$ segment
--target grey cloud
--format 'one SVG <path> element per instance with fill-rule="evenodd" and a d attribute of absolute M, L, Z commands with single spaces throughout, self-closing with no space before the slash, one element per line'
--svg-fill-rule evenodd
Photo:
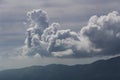
<path fill-rule="evenodd" d="M 76 0 L 72 1 L 80 4 L 92 4 L 96 5 L 97 4 L 107 4 L 112 3 L 119 2 L 119 0 L 113 0 L 115 1 L 111 0 L 89 0 L 91 1 L 85 0 Z"/>
<path fill-rule="evenodd" d="M 26 22 L 25 12 L 26 12 L 33 9 L 34 8 L 40 8 L 44 9 L 48 12 L 50 16 L 50 20 L 49 23 L 55 22 L 59 22 L 61 26 L 60 29 L 73 29 L 69 32 L 73 32 L 78 33 L 76 32 L 75 31 L 80 31 L 78 30 L 82 28 L 80 27 L 83 27 L 83 22 L 85 26 L 87 21 L 92 15 L 97 14 L 99 17 L 102 14 L 107 14 L 107 13 L 112 11 L 115 10 L 119 11 L 119 0 L 105 0 L 107 1 L 99 0 L 93 0 L 89 1 L 85 0 L 58 0 L 53 0 L 47 1 L 49 0 L 34 0 L 34 4 L 33 5 L 33 0 L 28 0 L 24 0 L 24 3 L 19 3 L 19 0 L 13 0 L 11 1 L 7 0 L 3 0 L 7 2 L 0 6 L 1 11 L 0 12 L 0 26 L 2 29 L 2 31 L 0 33 L 10 33 L 12 32 L 17 33 L 21 33 L 23 36 L 19 38 L 24 38 L 25 34 L 24 36 L 25 31 L 28 26 L 28 24 L 25 28 L 23 24 L 22 24 L 25 20 Z M 88 52 L 85 52 L 84 48 L 83 51 L 79 51 L 80 50 L 79 48 L 77 52 L 69 50 L 65 50 L 71 53 L 71 52 L 75 53 L 74 52 L 78 54 L 72 54 L 72 56 L 75 55 L 75 57 L 79 55 L 80 56 L 85 56 L 89 55 Z M 77 46 L 80 45 L 84 45 L 80 42 L 76 42 Z M 19 39 L 18 37 L 17 37 L 10 41 L 20 40 Z M 117 36 L 119 37 L 119 35 L 117 32 Z M 40 44 L 43 44 L 43 42 L 40 42 Z M 86 53 L 88 55 L 86 55 L 82 53 Z M 6 39 L 10 38 L 10 37 L 6 36 L 9 37 Z M 87 42 L 89 43 L 88 39 Z M 113 31 L 109 32 L 112 33 L 112 32 Z M 39 33 L 42 34 L 42 33 L 43 32 Z M 48 35 L 49 37 L 51 36 L 49 35 Z M 10 27 L 11 29 L 8 28 Z M 81 41 L 81 36 L 80 39 Z M 37 39 L 33 40 L 34 41 Z M 59 42 L 58 39 L 57 41 Z M 89 47 L 88 45 L 87 48 Z M 60 52 L 63 53 L 65 52 Z M 27 2 L 29 1 L 29 3 Z M 72 30 L 76 30 L 74 31 Z M 32 44 L 34 44 L 33 42 Z M 60 54 L 59 52 L 58 54 Z M 84 42 L 84 39 L 83 40 Z"/>
<path fill-rule="evenodd" d="M 119 54 L 120 50 L 119 51 L 120 46 L 119 42 L 120 40 L 119 36 L 120 28 L 120 14 L 118 12 L 114 11 L 112 12 L 107 15 L 101 16 L 99 17 L 95 16 L 91 17 L 89 21 L 87 26 L 82 28 L 82 30 L 80 32 L 89 38 L 89 39 L 95 47 L 100 49 L 103 51 L 100 51 L 99 55 L 112 55 Z"/>
<path fill-rule="evenodd" d="M 30 11 L 32 12 L 37 11 L 37 13 L 35 13 L 33 18 L 30 20 L 34 22 L 31 24 L 34 24 L 32 28 L 30 28 L 27 30 L 28 32 L 26 40 L 26 44 L 24 48 L 23 49 L 23 53 L 26 55 L 33 56 L 37 54 L 35 53 L 39 53 L 42 56 L 61 57 L 68 58 L 72 57 L 76 58 L 83 57 L 90 57 L 97 56 L 112 55 L 119 54 L 120 50 L 119 51 L 120 43 L 119 45 L 120 35 L 120 26 L 119 28 L 120 22 L 120 16 L 118 12 L 114 11 L 108 14 L 109 15 L 104 15 L 99 17 L 95 15 L 90 18 L 87 26 L 82 27 L 79 33 L 69 30 L 71 29 L 61 30 L 59 29 L 60 25 L 58 23 L 54 23 L 50 26 L 44 28 L 40 36 L 38 31 L 38 33 L 37 34 L 34 30 L 40 29 L 36 28 L 36 25 L 40 24 L 37 27 L 42 27 L 47 26 L 45 25 L 41 25 L 42 23 L 39 23 L 39 22 L 39 20 L 44 23 L 44 19 L 45 21 L 47 20 L 42 18 L 46 15 L 41 15 L 41 17 L 36 17 L 41 14 L 40 11 L 43 12 L 45 11 L 39 9 L 37 10 Z M 31 15 L 29 16 L 31 17 Z M 47 16 L 47 13 L 46 14 Z"/>
<path fill-rule="evenodd" d="M 30 55 L 36 55 L 34 54 L 38 53 L 43 56 L 61 56 L 61 57 L 65 55 L 68 55 L 69 57 L 69 53 L 71 54 L 70 55 L 74 53 L 75 49 L 76 51 L 78 46 L 75 45 L 79 44 L 80 40 L 78 34 L 75 32 L 68 29 L 69 30 L 58 30 L 58 26 L 59 27 L 61 26 L 57 23 L 53 23 L 50 27 L 46 28 L 45 26 L 47 25 L 41 25 L 45 22 L 43 21 L 49 21 L 45 19 L 42 18 L 47 16 L 46 11 L 44 14 L 44 11 L 39 9 L 38 10 L 34 10 L 29 13 L 33 15 L 29 15 L 29 17 L 32 23 L 33 27 L 29 28 L 27 31 L 27 37 L 25 42 L 26 46 L 28 49 L 27 53 L 25 54 Z M 63 51 L 69 52 L 68 54 L 62 54 L 66 52 Z M 39 31 L 40 33 L 41 32 L 41 35 L 39 35 Z M 42 32 L 40 30 L 38 29 L 42 29 Z M 40 14 L 40 18 L 39 16 Z M 38 32 L 36 32 L 37 30 Z M 60 53 L 57 53 L 58 52 Z"/>
<path fill-rule="evenodd" d="M 44 30 L 42 35 L 41 38 L 43 41 L 48 42 L 50 40 L 51 36 L 55 35 L 57 31 L 60 26 L 58 23 L 53 23 L 52 25 Z"/>
<path fill-rule="evenodd" d="M 0 33 L 0 38 L 1 36 L 0 41 L 0 48 L 5 48 L 9 46 L 9 47 L 13 48 L 17 46 L 18 48 L 18 46 L 22 46 L 24 41 L 23 37 L 24 39 L 24 37 L 21 36 L 24 34 L 11 33 Z"/>
<path fill-rule="evenodd" d="M 31 55 L 32 56 L 36 55 L 36 53 L 38 53 L 42 56 L 47 56 L 64 57 L 76 57 L 91 56 L 87 54 L 84 55 L 83 53 L 87 53 L 91 51 L 96 51 L 95 50 L 95 49 L 93 50 L 93 48 L 90 48 L 90 43 L 87 38 L 84 38 L 84 36 L 80 35 L 76 32 L 75 31 L 71 31 L 70 29 L 63 30 L 59 30 L 60 25 L 58 23 L 54 23 L 50 26 L 46 28 L 45 26 L 47 25 L 41 25 L 45 22 L 43 21 L 47 21 L 47 23 L 49 23 L 48 20 L 42 18 L 47 16 L 46 12 L 40 9 L 39 9 L 37 10 L 29 11 L 31 12 L 29 13 L 33 15 L 30 15 L 29 16 L 32 26 L 31 28 L 27 29 L 27 36 L 25 42 L 26 45 L 25 46 L 23 49 L 23 53 L 27 55 Z M 40 31 L 42 28 L 42 32 Z M 41 34 L 38 33 L 40 32 Z M 40 18 L 39 16 L 40 14 Z M 37 31 L 39 32 L 36 32 Z"/>
<path fill-rule="evenodd" d="M 34 30 L 33 32 L 34 32 L 39 35 L 41 36 L 45 28 L 47 28 L 49 24 L 48 22 L 48 18 L 46 12 L 41 10 L 34 10 L 32 11 L 27 13 L 28 19 L 29 21 L 30 19 L 31 25 L 32 26 L 34 26 L 34 29 L 33 28 L 32 30 Z M 31 30 L 32 29 L 29 29 L 28 30 L 28 31 L 32 31 Z"/>
<path fill-rule="evenodd" d="M 1 5 L 6 3 L 6 1 L 2 0 L 0 0 L 0 3 Z"/>
<path fill-rule="evenodd" d="M 72 48 L 72 47 L 75 48 L 74 40 L 75 41 L 79 41 L 79 38 L 76 32 L 73 32 L 69 30 L 59 30 L 56 34 L 51 37 L 49 44 L 48 51 L 52 52 L 53 51 L 61 51 Z"/>

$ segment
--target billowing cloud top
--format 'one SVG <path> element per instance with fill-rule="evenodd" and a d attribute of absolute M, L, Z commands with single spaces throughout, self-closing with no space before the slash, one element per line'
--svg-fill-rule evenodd
<path fill-rule="evenodd" d="M 25 46 L 23 48 L 23 55 L 35 56 L 36 54 L 40 54 L 40 56 L 44 56 L 49 57 L 47 56 L 54 57 L 70 58 L 89 57 L 97 56 L 112 55 L 119 54 L 120 52 L 120 42 L 119 44 L 120 38 L 120 16 L 118 12 L 114 11 L 108 14 L 109 15 L 104 15 L 99 17 L 95 15 L 90 18 L 87 26 L 82 27 L 82 29 L 78 32 L 73 31 L 69 29 L 63 30 L 61 30 L 59 29 L 60 25 L 59 23 L 52 23 L 50 26 L 48 23 L 48 17 L 46 12 L 40 9 L 36 10 L 34 10 L 27 13 L 28 19 L 31 23 L 30 26 L 31 27 L 27 29 L 27 34 L 25 42 Z"/>
<path fill-rule="evenodd" d="M 48 27 L 48 20 L 47 13 L 46 12 L 39 9 L 38 10 L 34 10 L 27 13 L 28 19 L 29 21 L 30 19 L 31 25 L 31 26 L 35 26 L 32 28 L 30 28 L 27 30 L 28 32 L 33 30 L 35 32 L 32 32 L 41 36 L 44 30 L 44 29 Z"/>

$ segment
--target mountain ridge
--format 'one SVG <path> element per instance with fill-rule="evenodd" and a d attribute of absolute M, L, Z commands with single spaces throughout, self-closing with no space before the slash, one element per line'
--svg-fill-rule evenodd
<path fill-rule="evenodd" d="M 58 64 L 52 64 L 44 66 L 34 66 L 18 69 L 12 69 L 1 71 L 0 72 L 0 80 L 120 80 L 120 56 L 117 57 L 105 60 L 99 60 L 90 64 L 80 65 L 76 64 L 78 65 L 71 65 L 73 66 Z"/>

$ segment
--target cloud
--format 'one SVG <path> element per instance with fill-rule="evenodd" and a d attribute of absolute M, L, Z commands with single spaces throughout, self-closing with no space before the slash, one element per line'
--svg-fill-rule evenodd
<path fill-rule="evenodd" d="M 113 0 L 115 1 L 111 0 L 104 0 L 106 1 L 102 0 L 93 0 L 89 1 L 85 0 L 75 0 L 76 3 L 86 4 L 84 3 L 89 4 L 99 4 L 97 5 L 102 4 L 107 4 L 112 3 L 119 2 L 119 0 Z"/>
<path fill-rule="evenodd" d="M 56 52 L 52 52 L 52 55 L 56 57 L 60 57 L 72 55 L 73 53 L 74 52 L 70 49 L 68 49 L 68 50 Z"/>
<path fill-rule="evenodd" d="M 25 13 L 30 10 L 37 8 L 41 8 L 45 10 L 49 13 L 50 17 L 50 23 L 56 21 L 54 22 L 59 22 L 61 26 L 61 29 L 70 29 L 76 31 L 77 31 L 84 25 L 85 25 L 90 16 L 96 14 L 100 16 L 102 14 L 107 14 L 107 13 L 112 11 L 115 10 L 119 11 L 119 0 L 105 0 L 107 1 L 99 0 L 90 0 L 92 1 L 84 0 L 59 0 L 61 1 L 55 0 L 49 0 L 51 1 L 45 0 L 34 0 L 34 4 L 33 5 L 33 0 L 24 0 L 24 3 L 19 4 L 19 0 L 1 0 L 0 3 L 1 4 L 0 7 L 1 11 L 0 12 L 0 30 L 2 27 L 0 34 L 3 33 L 13 33 L 18 34 L 18 33 L 22 35 L 21 38 L 23 40 L 17 46 L 13 46 L 13 48 L 15 48 L 22 45 L 24 37 L 25 37 L 24 33 L 25 33 L 26 28 L 28 28 L 28 26 L 23 25 L 23 22 L 27 22 L 26 21 Z M 18 40 L 20 37 L 16 36 L 16 38 L 12 40 L 13 42 Z M 0 43 L 4 43 L 6 44 L 6 42 L 1 42 Z M 12 44 L 9 45 L 12 46 Z M 6 45 L 4 46 L 8 47 Z M 60 13 L 63 12 L 62 14 Z M 65 8 L 66 6 L 66 10 Z M 3 39 L 2 37 L 1 39 Z M 9 40 L 8 38 L 7 40 Z M 10 28 L 12 29 L 9 29 Z"/>
<path fill-rule="evenodd" d="M 60 24 L 58 23 L 53 23 L 52 25 L 44 30 L 42 35 L 41 38 L 43 41 L 48 42 L 51 37 L 52 36 L 56 34 L 57 30 L 60 26 Z"/>
<path fill-rule="evenodd" d="M 30 19 L 31 25 L 30 25 L 31 27 L 27 29 L 27 34 L 25 42 L 25 46 L 23 52 L 24 53 L 26 53 L 26 55 L 33 56 L 37 54 L 38 53 L 42 56 L 56 56 L 61 57 L 65 55 L 66 57 L 66 55 L 71 56 L 74 52 L 75 51 L 77 50 L 78 46 L 76 46 L 80 41 L 78 33 L 75 32 L 70 30 L 71 29 L 63 30 L 59 30 L 60 24 L 56 23 L 50 24 L 52 25 L 48 27 L 48 22 L 49 24 L 48 20 L 47 13 L 44 11 L 40 9 L 36 10 L 34 10 L 27 13 L 28 19 L 29 21 Z M 65 52 L 70 52 L 66 54 L 65 53 Z"/>
<path fill-rule="evenodd" d="M 61 25 L 58 23 L 52 23 L 49 27 L 49 22 L 48 17 L 46 12 L 40 9 L 36 10 L 34 10 L 27 13 L 28 18 L 31 22 L 30 28 L 27 29 L 27 34 L 25 42 L 25 46 L 23 48 L 23 53 L 22 55 L 34 56 L 39 54 L 42 57 L 52 57 L 75 58 L 92 57 L 97 56 L 112 55 L 119 54 L 120 50 L 119 51 L 120 43 L 119 45 L 120 35 L 120 17 L 118 12 L 114 11 L 112 12 L 107 15 L 99 16 L 101 17 L 96 16 L 96 15 L 91 17 L 88 22 L 88 25 L 81 28 L 82 29 L 78 32 L 73 31 L 69 29 L 63 30 L 60 29 Z"/>
<path fill-rule="evenodd" d="M 102 50 L 99 55 L 112 55 L 119 54 L 120 52 L 120 40 L 119 36 L 120 30 L 120 14 L 118 12 L 114 11 L 112 12 L 107 15 L 99 16 L 101 17 L 96 16 L 96 15 L 91 17 L 89 21 L 87 26 L 82 28 L 80 32 L 87 37 L 88 37 L 93 46 L 96 46 L 94 47 Z"/>
<path fill-rule="evenodd" d="M 32 31 L 33 30 L 33 33 L 37 34 L 41 36 L 45 28 L 47 28 L 49 24 L 48 23 L 48 18 L 46 12 L 39 9 L 38 10 L 34 10 L 27 13 L 28 19 L 31 23 L 31 26 L 35 26 L 33 27 L 34 29 L 30 29 L 32 28 L 28 29 L 28 31 Z"/>
<path fill-rule="evenodd" d="M 64 50 L 70 48 L 72 48 L 74 46 L 74 42 L 72 44 L 72 40 L 73 41 L 79 41 L 79 37 L 78 37 L 77 33 L 73 32 L 68 29 L 69 30 L 60 30 L 56 32 L 56 34 L 51 37 L 49 43 L 48 51 L 51 51 L 49 52 L 53 51 Z"/>

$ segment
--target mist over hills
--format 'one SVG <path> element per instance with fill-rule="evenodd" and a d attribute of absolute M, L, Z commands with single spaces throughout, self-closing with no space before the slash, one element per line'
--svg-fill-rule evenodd
<path fill-rule="evenodd" d="M 120 56 L 118 57 L 113 58 L 106 60 L 100 60 L 90 64 L 80 65 L 73 65 L 71 66 L 59 64 L 53 64 L 45 66 L 34 66 L 18 69 L 4 70 L 0 72 L 0 80 L 120 80 Z"/>

